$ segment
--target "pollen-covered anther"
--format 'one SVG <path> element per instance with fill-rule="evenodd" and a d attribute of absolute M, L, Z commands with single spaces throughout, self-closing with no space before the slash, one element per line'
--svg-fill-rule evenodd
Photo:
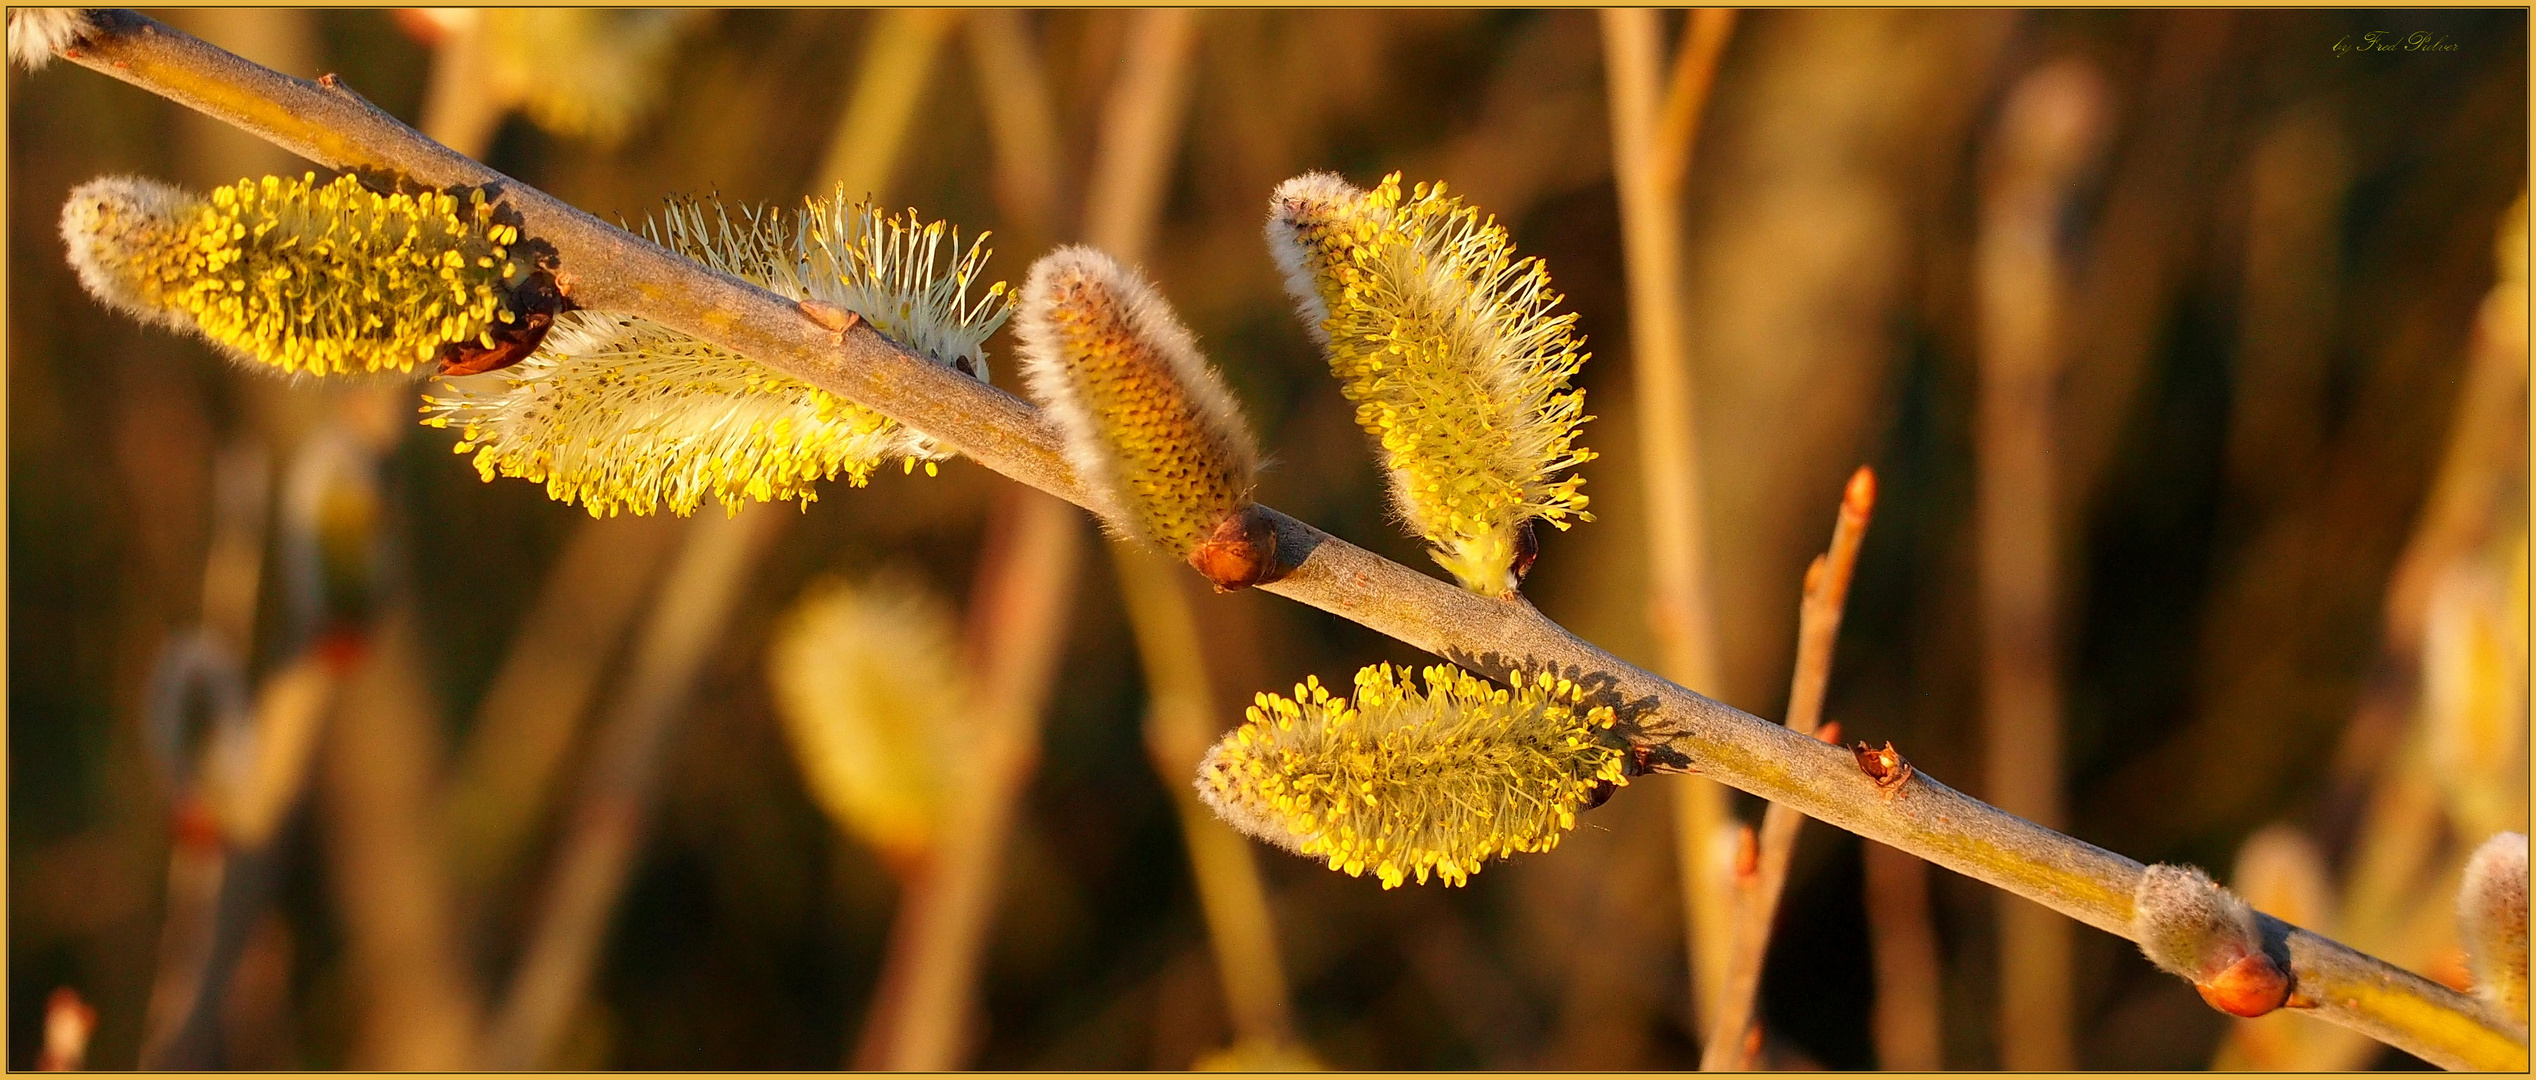
<path fill-rule="evenodd" d="M 1387 888 L 1433 876 L 1461 885 L 1491 857 L 1553 849 L 1581 812 L 1626 780 L 1627 754 L 1608 707 L 1587 705 L 1577 685 L 1551 675 L 1511 675 L 1506 690 L 1454 667 L 1424 668 L 1424 691 L 1402 670 L 1379 664 L 1357 673 L 1353 698 L 1332 695 L 1316 678 L 1294 688 L 1293 698 L 1262 693 L 1243 724 L 1213 748 L 1201 764 L 1197 791 L 1223 819 L 1245 832 L 1353 875 L 1372 874 Z"/>
<path fill-rule="evenodd" d="M 481 191 L 373 192 L 350 174 L 320 185 L 312 174 L 242 180 L 199 197 L 170 186 L 132 177 L 106 177 L 81 185 L 65 205 L 60 228 L 72 263 L 92 296 L 147 321 L 197 333 L 239 358 L 292 373 L 323 375 L 412 369 L 417 363 L 516 348 L 553 295 L 539 268 L 512 254 L 518 231 L 501 222 Z"/>
<path fill-rule="evenodd" d="M 1034 266 L 1023 294 L 1017 325 L 1027 384 L 1064 436 L 1068 461 L 1106 509 L 1104 516 L 1123 533 L 1188 560 L 1223 590 L 1273 579 L 1277 572 L 1273 525 L 1251 503 L 1259 455 L 1230 393 L 1163 298 L 1144 277 L 1094 248 L 1070 247 L 1043 258 Z"/>
<path fill-rule="evenodd" d="M 1539 521 L 1560 529 L 1592 518 L 1573 470 L 1596 456 L 1575 442 L 1584 416 L 1582 392 L 1569 384 L 1586 357 L 1571 314 L 1553 312 L 1561 300 L 1538 259 L 1517 258 L 1505 229 L 1436 185 L 1420 185 L 1404 196 L 1396 173 L 1371 191 L 1359 191 L 1333 175 L 1315 173 L 1288 181 L 1272 196 L 1266 235 L 1300 314 L 1324 350 L 1360 425 L 1378 444 L 1399 517 L 1430 545 L 1431 555 L 1469 590 L 1494 597 L 1514 594 L 1538 549 L 1532 527 Z"/>
<path fill-rule="evenodd" d="M 481 475 L 520 477 L 545 484 L 552 498 L 585 506 L 592 514 L 692 512 L 709 499 L 734 512 L 748 501 L 814 501 L 819 482 L 840 479 L 859 487 L 883 464 L 924 465 L 929 476 L 950 452 L 919 431 L 718 346 L 643 318 L 601 312 L 567 311 L 529 360 L 491 376 L 445 382 L 446 396 L 426 397 L 426 425 L 457 428 Z M 861 323 L 926 360 L 983 380 L 986 369 L 983 344 L 1010 312 L 1002 283 L 972 294 L 987 255 L 981 241 L 962 248 L 957 234 L 908 213 L 895 218 L 838 196 L 789 215 L 769 209 L 731 214 L 703 203 L 675 202 L 651 230 L 664 245 L 720 271 L 787 296 L 834 340 Z M 570 284 L 557 274 L 558 294 Z"/>
<path fill-rule="evenodd" d="M 2258 918 L 2250 905 L 2194 867 L 2159 864 L 2148 867 L 2134 895 L 2133 934 L 2144 954 L 2161 968 L 2191 981 L 2206 1004 L 2242 1018 L 2265 1015 L 2290 1001 L 2295 982 L 2287 967 L 2266 948 Z"/>

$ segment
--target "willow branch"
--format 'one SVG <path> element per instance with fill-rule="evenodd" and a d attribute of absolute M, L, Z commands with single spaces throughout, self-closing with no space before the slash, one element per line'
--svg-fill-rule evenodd
<path fill-rule="evenodd" d="M 1778 901 L 1783 893 L 1802 816 L 1784 804 L 1774 803 L 1766 810 L 1757 843 L 1758 858 L 1754 874 L 1742 892 L 1719 1006 L 1702 1053 L 1702 1071 L 1744 1071 L 1752 1066 L 1744 1033 L 1753 1021 L 1755 1000 Z M 1814 560 L 1805 577 L 1799 615 L 1798 644 L 1785 727 L 1800 734 L 1817 735 L 1848 588 L 1871 513 L 1875 488 L 1873 471 L 1861 465 L 1845 487 L 1829 549 Z"/>
<path fill-rule="evenodd" d="M 837 339 L 782 297 L 704 268 L 431 142 L 330 79 L 318 84 L 274 73 L 126 10 L 98 12 L 98 27 L 67 58 L 247 129 L 328 168 L 387 168 L 432 185 L 492 185 L 523 216 L 523 231 L 553 244 L 579 282 L 576 298 L 587 307 L 631 312 L 737 352 L 931 434 L 987 468 L 1082 506 L 1092 499 L 1065 463 L 1057 433 L 1025 402 L 910 354 L 864 327 Z M 1521 598 L 1484 598 L 1364 550 L 1272 510 L 1278 551 L 1295 561 L 1285 578 L 1261 588 L 1344 617 L 1487 676 L 1554 669 L 1611 701 L 1654 771 L 1692 770 L 2027 898 L 2118 936 L 2130 936 L 2132 896 L 2145 868 L 2132 860 L 2001 811 L 1919 772 L 1889 799 L 1846 752 L 1701 696 L 1579 640 Z M 2486 1017 L 2470 998 L 2315 935 L 2269 920 L 2316 1014 L 2449 1067 L 2523 1071 L 2528 1060 L 2526 1036 Z"/>

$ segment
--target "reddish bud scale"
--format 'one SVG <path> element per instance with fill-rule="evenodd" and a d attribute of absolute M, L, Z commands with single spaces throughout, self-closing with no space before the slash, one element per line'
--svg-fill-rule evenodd
<path fill-rule="evenodd" d="M 1888 801 L 1897 795 L 1914 772 L 1913 766 L 1888 742 L 1880 749 L 1871 747 L 1863 742 L 1857 743 L 1852 750 L 1862 772 L 1870 778 L 1884 798 Z"/>
<path fill-rule="evenodd" d="M 498 325 L 486 332 L 494 343 L 488 348 L 475 339 L 444 344 L 437 355 L 438 373 L 444 376 L 466 376 L 502 369 L 526 359 L 544 342 L 557 314 L 573 308 L 553 274 L 540 269 L 525 280 L 513 294 L 513 302 L 523 316 L 519 323 Z"/>
<path fill-rule="evenodd" d="M 2242 1017 L 2257 1017 L 2275 1011 L 2288 1001 L 2293 981 L 2268 957 L 2260 952 L 2242 957 L 2206 982 L 2196 983 L 2195 988 L 2204 1001 L 2218 1010 Z"/>
<path fill-rule="evenodd" d="M 1211 582 L 1217 592 L 1227 592 L 1279 579 L 1289 570 L 1278 560 L 1275 527 L 1264 510 L 1253 503 L 1226 517 L 1187 557 L 1187 562 Z"/>

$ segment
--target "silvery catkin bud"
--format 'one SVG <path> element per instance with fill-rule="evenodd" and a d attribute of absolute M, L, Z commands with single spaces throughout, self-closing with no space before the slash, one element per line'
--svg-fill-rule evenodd
<path fill-rule="evenodd" d="M 2288 972 L 2265 950 L 2258 918 L 2250 906 L 2195 867 L 2160 864 L 2148 867 L 2134 894 L 2133 934 L 2144 954 L 2161 968 L 2190 980 L 2208 1005 L 2234 1015 L 2250 1017 L 2267 1014 L 2285 1003 L 2293 986 Z"/>
<path fill-rule="evenodd" d="M 2478 847 L 2467 863 L 2458 901 L 2459 928 L 2477 993 L 2505 1017 L 2524 1027 L 2529 1022 L 2529 844 L 2526 834 L 2503 831 Z"/>
<path fill-rule="evenodd" d="M 1222 590 L 1271 580 L 1276 571 L 1273 526 L 1251 500 L 1259 456 L 1232 396 L 1163 298 L 1144 277 L 1094 248 L 1063 248 L 1035 263 L 1024 291 L 1016 325 L 1027 385 L 1065 437 L 1066 454 L 1078 475 L 1108 504 L 1106 516 L 1128 535 L 1187 559 Z"/>

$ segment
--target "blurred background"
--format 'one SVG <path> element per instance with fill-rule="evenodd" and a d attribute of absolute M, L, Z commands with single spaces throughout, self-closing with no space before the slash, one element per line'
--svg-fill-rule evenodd
<path fill-rule="evenodd" d="M 1371 449 L 1285 298 L 1259 233 L 1269 190 L 1305 170 L 1445 181 L 1543 258 L 1586 337 L 1592 524 L 1548 536 L 1526 592 L 1549 616 L 1633 663 L 1666 663 L 1649 615 L 1649 444 L 1695 449 L 1715 697 L 1768 718 L 1785 711 L 1801 581 L 1856 465 L 1880 475 L 1824 715 L 1942 779 L 2137 859 L 2196 862 L 2272 911 L 2449 983 L 2464 981 L 2448 916 L 2465 851 L 2527 818 L 2526 12 L 1757 10 L 1730 21 L 1654 15 L 1655 89 L 1692 105 L 1681 178 L 1625 214 L 1613 161 L 1616 29 L 1594 11 L 426 12 L 168 11 L 165 20 L 290 75 L 331 73 L 393 114 L 598 216 L 638 224 L 672 194 L 787 205 L 840 184 L 995 237 L 989 279 L 1015 280 L 1051 245 L 1088 238 L 1141 261 L 1226 374 L 1273 459 L 1261 500 L 1416 568 L 1433 567 L 1389 518 Z M 92 303 L 66 268 L 54 225 L 68 189 L 100 173 L 137 173 L 199 188 L 305 164 L 127 85 L 64 63 L 8 77 L 9 1066 L 795 1069 L 882 1064 L 1088 1070 L 1314 1062 L 1341 1068 L 1687 1068 L 1699 1049 L 1672 776 L 1632 783 L 1554 852 L 1492 864 L 1465 888 L 1379 889 L 1192 817 L 1184 763 L 1257 692 L 1425 656 L 1335 617 L 1260 593 L 1206 596 L 1116 557 L 1080 512 L 1050 512 L 965 460 L 728 518 L 594 520 L 520 480 L 481 481 L 444 432 L 413 425 L 413 385 L 276 380 Z M 2082 927 L 2016 931 L 1995 891 L 1816 824 L 1802 832 L 1761 984 L 1762 1064 L 1778 1067 L 2344 1068 L 2419 1064 L 2298 1016 L 2230 1021 L 2120 940 Z M 1627 233 L 1673 219 L 1688 421 L 1646 433 Z M 2059 975 L 2003 962 L 2003 932 L 2064 941 Z M 2002 1024 L 2002 1003 L 2039 1000 L 2057 1015 Z M 1009 335 L 997 335 L 993 379 L 1014 389 Z"/>

